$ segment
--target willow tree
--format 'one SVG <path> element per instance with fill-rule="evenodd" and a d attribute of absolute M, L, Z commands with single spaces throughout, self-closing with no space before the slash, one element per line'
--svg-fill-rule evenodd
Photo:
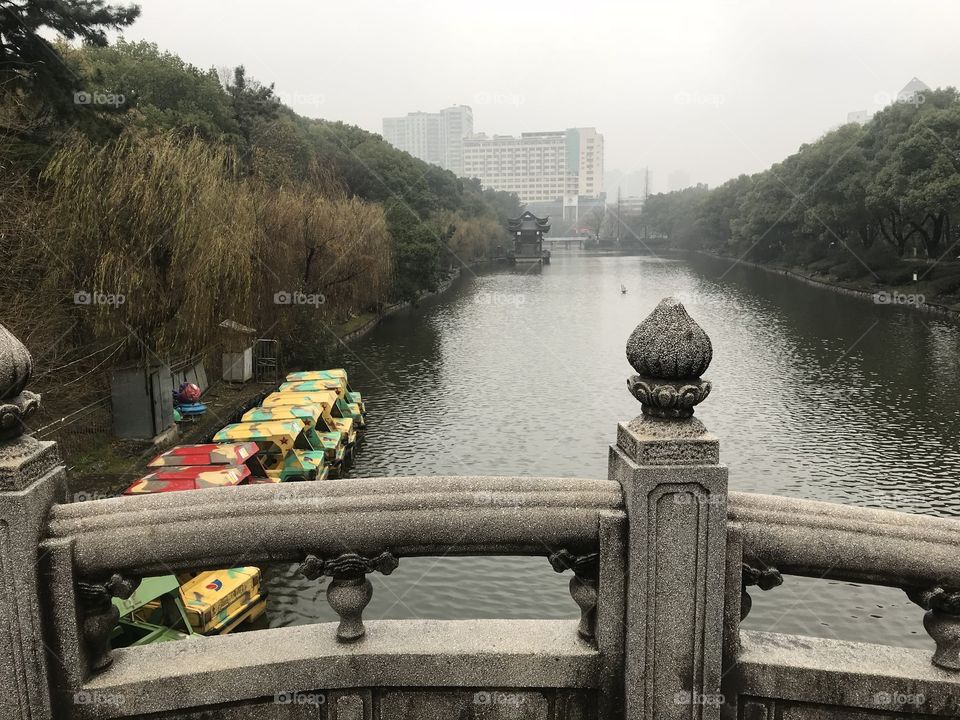
<path fill-rule="evenodd" d="M 217 324 L 226 317 L 246 320 L 250 313 L 249 295 L 255 272 L 253 257 L 257 230 L 254 196 L 236 176 L 236 157 L 226 146 L 168 134 L 142 138 L 128 132 L 116 141 L 98 147 L 79 135 L 64 143 L 46 168 L 42 178 L 49 184 L 50 198 L 45 211 L 44 252 L 49 270 L 44 284 L 49 295 L 65 305 L 76 303 L 75 293 L 101 293 L 106 299 L 80 297 L 73 310 L 81 326 L 96 332 L 129 337 L 149 353 L 193 352 L 206 347 Z"/>

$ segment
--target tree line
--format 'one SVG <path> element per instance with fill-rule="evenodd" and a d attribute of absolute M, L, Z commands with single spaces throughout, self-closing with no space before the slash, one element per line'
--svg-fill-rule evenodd
<path fill-rule="evenodd" d="M 888 106 L 863 125 L 850 123 L 831 131 L 763 172 L 736 177 L 713 189 L 700 186 L 650 196 L 632 230 L 643 228 L 667 238 L 672 245 L 728 254 L 763 263 L 773 262 L 791 265 L 812 265 L 824 260 L 845 258 L 850 273 L 855 274 L 858 263 L 868 270 L 893 269 L 892 282 L 903 281 L 896 258 L 921 258 L 931 262 L 957 258 L 959 234 L 952 221 L 960 210 L 960 95 L 953 87 L 915 93 Z"/>
<path fill-rule="evenodd" d="M 106 30 L 126 27 L 137 18 L 138 8 L 106 5 L 102 0 L 62 0 L 56 3 L 16 2 L 5 4 L 0 16 L 0 254 L 6 280 L 0 293 L 5 323 L 35 346 L 47 348 L 39 364 L 83 377 L 89 368 L 110 369 L 100 350 L 124 346 L 117 358 L 180 356 L 207 350 L 218 340 L 219 322 L 229 318 L 281 339 L 292 363 L 309 363 L 323 357 L 330 330 L 339 323 L 434 290 L 454 266 L 486 257 L 503 241 L 505 218 L 520 211 L 517 195 L 488 190 L 389 146 L 380 136 L 343 123 L 302 117 L 281 102 L 272 86 L 256 82 L 241 66 L 228 71 L 198 68 L 148 42 L 107 41 Z M 122 304 L 77 303 L 97 292 L 125 298 Z M 312 298 L 309 303 L 278 303 L 277 298 Z"/>

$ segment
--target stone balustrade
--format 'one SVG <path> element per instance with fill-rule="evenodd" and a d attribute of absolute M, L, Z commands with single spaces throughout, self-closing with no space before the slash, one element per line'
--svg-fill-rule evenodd
<path fill-rule="evenodd" d="M 710 340 L 677 302 L 667 300 L 639 325 L 628 342 L 627 356 L 637 373 L 627 388 L 641 403 L 641 415 L 618 426 L 606 480 L 515 477 L 397 477 L 234 487 L 66 504 L 64 474 L 55 447 L 17 432 L 39 399 L 25 390 L 30 362 L 9 332 L 0 336 L 0 399 L 5 437 L 0 456 L 0 718 L 328 718 L 332 720 L 439 718 L 822 719 L 934 718 L 960 716 L 960 521 L 779 497 L 728 492 L 727 469 L 719 463 L 719 442 L 693 414 L 712 389 L 703 376 L 711 360 Z M 110 598 L 129 594 L 140 578 L 177 571 L 236 565 L 239 557 L 247 564 L 298 563 L 303 576 L 327 584 L 327 599 L 340 621 L 119 649 L 110 648 L 109 637 L 117 616 Z M 390 574 L 409 557 L 444 556 L 542 556 L 545 569 L 567 573 L 577 620 L 370 620 L 363 617 L 373 591 L 370 573 Z M 740 625 L 757 593 L 790 583 L 792 575 L 902 588 L 926 612 L 924 624 L 934 652 L 745 630 Z"/>

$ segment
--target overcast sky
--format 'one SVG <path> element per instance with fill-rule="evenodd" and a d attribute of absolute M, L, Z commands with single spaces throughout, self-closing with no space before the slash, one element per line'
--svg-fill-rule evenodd
<path fill-rule="evenodd" d="M 960 25 L 960 4 L 954 0 L 862 0 L 584 2 L 512 0 L 435 1 L 141 0 L 142 16 L 125 34 L 128 39 L 147 39 L 203 68 L 244 64 L 253 78 L 274 84 L 282 99 L 303 115 L 344 121 L 380 133 L 382 117 L 458 104 L 472 105 L 476 131 L 507 134 L 593 125 L 605 136 L 607 170 L 628 173 L 650 166 L 652 191 L 670 190 L 670 177 L 714 185 L 740 173 L 761 170 L 844 121 L 849 111 L 875 111 L 915 75 L 933 87 L 960 83 L 960 48 L 954 40 Z"/>

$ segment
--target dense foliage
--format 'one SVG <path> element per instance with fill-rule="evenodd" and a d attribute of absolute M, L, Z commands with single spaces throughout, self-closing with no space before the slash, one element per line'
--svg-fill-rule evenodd
<path fill-rule="evenodd" d="M 1 291 L 6 323 L 50 351 L 40 364 L 66 363 L 93 348 L 123 347 L 117 358 L 148 355 L 168 357 L 209 350 L 219 337 L 218 323 L 227 318 L 260 328 L 262 335 L 279 336 L 296 363 L 321 355 L 330 327 L 435 289 L 450 268 L 486 257 L 504 240 L 503 221 L 520 210 L 516 195 L 489 191 L 389 146 L 379 136 L 345 124 L 301 117 L 278 101 L 271 86 L 257 83 L 239 66 L 228 77 L 193 66 L 147 42 L 106 44 L 104 29 L 127 26 L 138 15 L 136 8 L 108 6 L 99 0 L 5 3 L 0 26 L 0 196 L 0 256 L 10 280 Z M 75 302 L 75 294 L 99 293 L 124 299 L 122 303 Z M 62 39 L 50 43 L 39 35 L 40 30 L 59 32 Z M 289 296 L 308 299 L 304 303 L 276 301 Z M 83 40 L 79 47 L 62 38 Z"/>
<path fill-rule="evenodd" d="M 933 262 L 957 256 L 958 231 L 951 223 L 960 209 L 960 94 L 953 88 L 924 92 L 888 106 L 865 125 L 849 124 L 830 132 L 769 169 L 755 175 L 737 177 L 710 191 L 702 186 L 649 197 L 639 222 L 652 232 L 666 237 L 677 247 L 704 249 L 757 261 L 804 265 L 831 260 L 847 266 L 838 273 L 854 276 L 864 272 L 880 280 L 881 270 L 894 268 L 890 281 L 903 280 L 896 258 L 920 258 Z"/>

